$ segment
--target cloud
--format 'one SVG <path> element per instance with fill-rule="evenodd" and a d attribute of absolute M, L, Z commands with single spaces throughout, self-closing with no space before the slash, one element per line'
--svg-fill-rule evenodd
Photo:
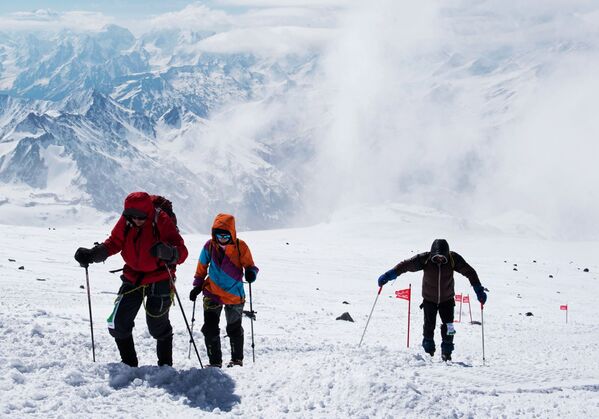
<path fill-rule="evenodd" d="M 315 52 L 322 49 L 331 36 L 331 30 L 316 28 L 285 27 L 255 28 L 236 29 L 214 35 L 201 41 L 197 45 L 197 49 L 201 51 L 224 53 L 251 53 L 261 56 L 273 58 L 279 56 L 291 54 L 304 54 L 311 51 Z"/>
<path fill-rule="evenodd" d="M 408 3 L 381 0 L 348 8 L 335 31 L 335 37 L 322 59 L 321 78 L 317 83 L 318 98 L 325 102 L 319 129 L 314 142 L 318 154 L 311 168 L 314 178 L 307 188 L 313 213 L 321 215 L 355 202 L 402 202 L 431 206 L 468 218 L 475 216 L 480 220 L 508 212 L 530 214 L 553 233 L 565 237 L 599 237 L 599 197 L 590 189 L 599 182 L 599 172 L 585 170 L 593 166 L 595 141 L 599 128 L 592 114 L 599 87 L 591 71 L 599 66 L 599 39 L 595 22 L 598 6 L 580 0 L 568 5 L 533 1 L 518 9 L 516 2 L 470 1 Z"/>
<path fill-rule="evenodd" d="M 176 28 L 193 30 L 198 31 L 216 31 L 218 32 L 230 29 L 235 25 L 235 19 L 225 11 L 221 10 L 215 10 L 198 3 L 194 3 L 187 6 L 180 11 L 165 13 L 155 17 L 146 22 L 143 22 L 143 26 L 147 29 L 171 29 Z"/>
<path fill-rule="evenodd" d="M 63 29 L 68 29 L 85 31 L 88 30 L 96 31 L 111 23 L 115 23 L 115 19 L 102 13 L 79 11 L 57 12 L 46 9 L 42 9 L 32 12 L 18 12 L 0 16 L 0 27 L 4 31 L 55 31 Z"/>
<path fill-rule="evenodd" d="M 356 2 L 349 0 L 218 0 L 214 3 L 225 6 L 259 7 L 303 7 L 324 8 L 337 7 L 344 8 Z"/>
<path fill-rule="evenodd" d="M 246 27 L 269 26 L 292 26 L 315 27 L 332 27 L 336 26 L 337 10 L 324 10 L 312 8 L 284 7 L 276 7 L 274 8 L 252 9 L 236 17 L 236 22 L 238 26 Z"/>

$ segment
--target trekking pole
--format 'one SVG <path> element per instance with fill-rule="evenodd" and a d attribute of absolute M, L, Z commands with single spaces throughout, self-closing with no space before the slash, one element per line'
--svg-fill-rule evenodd
<path fill-rule="evenodd" d="M 484 314 L 483 316 L 484 310 L 484 306 L 481 302 L 481 321 L 482 341 L 482 347 L 483 361 L 483 365 L 485 365 L 485 354 L 484 335 Z"/>
<path fill-rule="evenodd" d="M 88 266 L 85 266 L 86 279 L 86 283 L 88 302 L 89 311 L 90 323 L 91 336 L 92 346 L 92 350 L 93 362 L 95 362 L 95 344 L 94 340 L 93 323 L 92 313 L 91 300 L 89 281 Z"/>
<path fill-rule="evenodd" d="M 196 354 L 201 367 L 204 368 L 201 359 L 195 342 L 187 319 L 185 314 L 177 291 L 174 283 L 174 279 L 171 272 L 170 268 L 165 264 L 166 269 L 169 275 L 172 286 L 180 308 L 188 331 L 190 335 L 190 340 L 193 345 Z"/>
<path fill-rule="evenodd" d="M 251 322 L 251 334 L 252 344 L 251 344 L 253 361 L 255 364 L 255 351 L 254 334 L 254 330 L 253 326 L 254 322 L 254 315 L 252 301 L 252 285 L 253 284 L 249 283 L 250 307 L 251 317 L 250 316 Z"/>
<path fill-rule="evenodd" d="M 193 336 L 193 332 L 195 320 L 195 314 L 196 302 L 194 299 L 193 304 L 192 312 L 191 327 L 191 333 Z M 190 338 L 189 344 L 188 359 L 190 359 L 192 343 L 192 341 Z"/>
<path fill-rule="evenodd" d="M 380 286 L 376 297 L 369 316 L 363 333 L 360 341 L 359 345 L 360 347 L 363 340 L 365 334 L 371 317 L 372 315 L 379 296 L 382 290 L 382 286 Z"/>

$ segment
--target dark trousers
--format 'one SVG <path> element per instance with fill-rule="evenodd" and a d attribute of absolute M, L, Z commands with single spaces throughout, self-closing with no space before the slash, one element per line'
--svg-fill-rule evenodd
<path fill-rule="evenodd" d="M 442 344 L 442 351 L 446 353 L 451 353 L 454 347 L 453 342 L 453 336 L 447 335 L 447 323 L 453 323 L 455 302 L 453 298 L 439 304 L 424 300 L 421 306 L 424 312 L 424 318 L 423 335 L 424 339 L 434 340 L 434 332 L 436 325 L 436 318 L 438 313 L 442 322 L 441 328 Z"/>
<path fill-rule="evenodd" d="M 244 330 L 242 326 L 243 304 L 227 305 L 220 304 L 206 297 L 203 298 L 204 323 L 201 330 L 204 336 L 210 364 L 214 365 L 218 365 L 222 364 L 222 354 L 220 340 L 220 330 L 219 325 L 221 313 L 224 307 L 226 322 L 226 331 L 230 340 L 231 350 L 231 359 L 237 361 L 243 360 Z"/>
<path fill-rule="evenodd" d="M 116 339 L 126 339 L 131 336 L 135 318 L 143 302 L 144 296 L 146 299 L 145 307 L 146 313 L 146 321 L 150 335 L 158 340 L 166 340 L 171 339 L 173 333 L 169 318 L 169 309 L 171 304 L 170 287 L 169 281 L 165 280 L 143 287 L 137 288 L 134 284 L 124 281 L 119 291 L 112 314 L 108 318 L 108 323 L 109 333 Z"/>

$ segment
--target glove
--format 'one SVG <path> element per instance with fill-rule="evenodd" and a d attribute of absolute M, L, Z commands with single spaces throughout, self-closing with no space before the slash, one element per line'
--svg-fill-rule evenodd
<path fill-rule="evenodd" d="M 150 253 L 152 256 L 164 261 L 169 264 L 176 264 L 179 258 L 178 251 L 176 247 L 167 245 L 161 242 L 157 242 L 157 243 L 153 245 L 150 249 Z"/>
<path fill-rule="evenodd" d="M 484 305 L 487 299 L 487 295 L 485 291 L 489 291 L 481 285 L 478 285 L 473 287 L 475 292 L 477 296 L 478 301 L 483 305 Z"/>
<path fill-rule="evenodd" d="M 78 248 L 74 256 L 75 260 L 83 267 L 88 267 L 90 263 L 96 263 L 103 262 L 108 256 L 108 250 L 104 244 L 99 244 L 90 249 L 82 247 Z"/>
<path fill-rule="evenodd" d="M 83 267 L 88 267 L 90 263 L 92 263 L 93 258 L 92 255 L 92 249 L 90 249 L 82 247 L 78 248 L 74 256 L 75 260 Z"/>
<path fill-rule="evenodd" d="M 381 287 L 387 283 L 388 282 L 397 278 L 398 276 L 397 272 L 396 271 L 394 267 L 393 269 L 389 270 L 379 277 L 378 282 L 379 287 Z"/>
<path fill-rule="evenodd" d="M 257 274 L 255 270 L 251 269 L 245 269 L 245 278 L 247 282 L 251 284 L 252 283 L 256 280 Z"/>
<path fill-rule="evenodd" d="M 202 292 L 203 286 L 194 286 L 190 292 L 189 297 L 191 301 L 196 301 L 197 296 Z"/>

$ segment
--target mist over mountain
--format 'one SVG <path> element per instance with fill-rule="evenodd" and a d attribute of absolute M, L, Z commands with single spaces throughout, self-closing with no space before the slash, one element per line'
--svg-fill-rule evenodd
<path fill-rule="evenodd" d="M 599 91 L 593 69 L 599 62 L 599 7 L 582 0 L 561 4 L 534 1 L 524 6 L 511 2 L 461 0 L 408 5 L 382 0 L 370 5 L 351 2 L 343 7 L 251 10 L 239 16 L 197 5 L 135 25 L 136 31 L 111 23 L 99 29 L 57 28 L 0 32 L 0 213 L 5 223 L 34 224 L 110 221 L 120 210 L 126 193 L 141 189 L 171 197 L 186 231 L 205 231 L 217 211 L 236 213 L 242 228 L 272 228 L 326 220 L 332 213 L 349 205 L 398 202 L 435 208 L 463 218 L 465 225 L 474 220 L 525 234 L 583 239 L 599 236 L 599 203 L 594 191 L 599 172 L 586 170 L 593 165 L 599 124 L 592 114 Z"/>

